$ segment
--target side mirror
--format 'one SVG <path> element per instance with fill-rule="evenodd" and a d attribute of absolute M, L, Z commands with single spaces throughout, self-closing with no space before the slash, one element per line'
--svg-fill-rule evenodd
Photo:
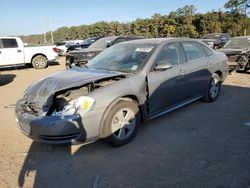
<path fill-rule="evenodd" d="M 163 63 L 165 64 L 159 64 L 154 67 L 154 70 L 157 71 L 164 71 L 168 69 L 172 68 L 172 65 L 168 63 Z"/>

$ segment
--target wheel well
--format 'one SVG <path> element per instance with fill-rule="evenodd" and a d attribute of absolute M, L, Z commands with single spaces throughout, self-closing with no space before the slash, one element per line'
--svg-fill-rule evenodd
<path fill-rule="evenodd" d="M 223 76 L 222 72 L 218 70 L 219 71 L 217 71 L 213 73 L 217 74 L 222 80 Z"/>
<path fill-rule="evenodd" d="M 36 54 L 32 56 L 31 61 L 32 62 L 35 57 L 39 55 L 44 56 L 47 60 L 48 58 L 47 59 L 46 55 L 39 53 L 40 54 Z"/>
<path fill-rule="evenodd" d="M 130 100 L 133 102 L 135 102 L 137 105 L 138 106 L 141 119 L 141 122 L 143 122 L 143 118 L 141 106 L 138 99 L 135 95 L 129 95 L 121 97 L 121 99 Z"/>
<path fill-rule="evenodd" d="M 131 100 L 137 104 L 138 105 L 139 105 L 139 101 L 137 97 L 133 95 L 129 95 L 121 97 L 121 99 L 130 100 Z"/>
<path fill-rule="evenodd" d="M 139 109 L 140 116 L 142 119 L 141 111 L 138 98 L 136 96 L 132 95 L 128 95 L 120 97 L 115 100 L 108 106 L 107 107 L 101 119 L 101 124 L 99 132 L 100 138 L 103 138 L 107 136 L 108 135 L 105 135 L 103 128 L 104 130 L 104 123 L 103 125 L 105 118 L 106 118 L 109 111 L 119 100 L 130 101 L 135 102 L 137 105 Z"/>

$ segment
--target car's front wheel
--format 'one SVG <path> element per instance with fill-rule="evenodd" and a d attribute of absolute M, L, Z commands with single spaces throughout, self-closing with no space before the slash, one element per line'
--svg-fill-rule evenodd
<path fill-rule="evenodd" d="M 111 110 L 109 112 L 104 123 L 105 129 L 106 134 L 108 134 L 107 140 L 111 145 L 116 146 L 120 146 L 126 144 L 132 140 L 135 136 L 137 132 L 140 121 L 140 113 L 137 104 L 131 101 L 125 101 L 121 100 L 113 106 Z"/>
<path fill-rule="evenodd" d="M 206 95 L 204 96 L 204 100 L 208 102 L 212 102 L 216 100 L 218 97 L 220 93 L 221 87 L 221 79 L 219 75 L 217 74 L 213 74 L 211 78 L 210 79 L 207 91 L 206 90 Z"/>

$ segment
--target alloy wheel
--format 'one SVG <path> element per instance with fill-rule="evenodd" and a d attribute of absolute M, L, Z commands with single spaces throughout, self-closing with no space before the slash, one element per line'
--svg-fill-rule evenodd
<path fill-rule="evenodd" d="M 112 121 L 111 130 L 113 135 L 119 140 L 124 140 L 128 138 L 133 132 L 136 126 L 136 120 L 135 115 L 136 115 L 134 111 L 128 108 L 124 108 L 124 109 L 119 110 L 115 115 Z"/>

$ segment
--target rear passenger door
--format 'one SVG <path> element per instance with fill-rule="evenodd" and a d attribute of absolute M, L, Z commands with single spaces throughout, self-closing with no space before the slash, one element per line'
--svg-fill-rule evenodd
<path fill-rule="evenodd" d="M 207 83 L 211 76 L 211 74 L 207 68 L 208 64 L 208 59 L 206 54 L 204 50 L 200 44 L 195 42 L 182 42 L 182 46 L 186 56 L 185 71 L 185 72 L 187 79 L 187 88 L 188 96 L 189 98 L 203 94 L 207 87 Z"/>

